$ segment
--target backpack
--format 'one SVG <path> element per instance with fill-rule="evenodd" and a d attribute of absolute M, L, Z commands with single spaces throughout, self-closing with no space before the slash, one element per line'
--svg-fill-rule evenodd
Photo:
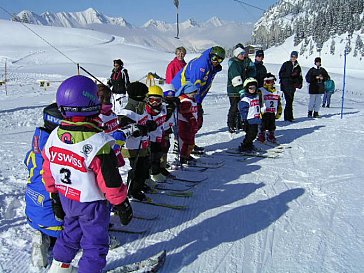
<path fill-rule="evenodd" d="M 325 92 L 332 93 L 336 92 L 335 91 L 335 82 L 333 80 L 329 79 L 330 80 L 326 80 L 324 83 L 325 88 Z"/>

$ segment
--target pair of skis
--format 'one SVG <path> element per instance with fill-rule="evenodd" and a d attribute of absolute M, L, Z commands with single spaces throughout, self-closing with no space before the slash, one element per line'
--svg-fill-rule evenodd
<path fill-rule="evenodd" d="M 111 269 L 104 271 L 104 273 L 130 273 L 134 272 L 143 273 L 147 273 L 158 272 L 165 262 L 166 258 L 166 250 L 164 250 L 148 258 L 141 261 L 125 265 Z"/>

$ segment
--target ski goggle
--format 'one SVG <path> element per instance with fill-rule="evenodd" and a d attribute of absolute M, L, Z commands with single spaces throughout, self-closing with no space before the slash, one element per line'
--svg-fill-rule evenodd
<path fill-rule="evenodd" d="M 216 55 L 214 55 L 211 57 L 211 61 L 214 62 L 222 63 L 223 61 L 224 60 Z"/>
<path fill-rule="evenodd" d="M 158 105 L 162 103 L 162 97 L 148 97 L 147 100 L 150 105 Z"/>
<path fill-rule="evenodd" d="M 276 82 L 273 80 L 265 80 L 264 82 L 267 84 L 273 84 Z"/>
<path fill-rule="evenodd" d="M 248 89 L 251 90 L 256 90 L 256 86 L 249 86 Z"/>

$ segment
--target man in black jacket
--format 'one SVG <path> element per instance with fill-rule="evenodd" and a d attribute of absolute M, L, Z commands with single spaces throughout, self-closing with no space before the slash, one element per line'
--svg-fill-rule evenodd
<path fill-rule="evenodd" d="M 324 82 L 330 78 L 327 72 L 321 65 L 321 57 L 316 57 L 314 61 L 315 66 L 310 69 L 305 76 L 306 80 L 309 84 L 309 90 L 310 98 L 308 108 L 308 117 L 319 117 L 319 111 L 322 101 L 322 94 L 324 94 L 325 90 Z"/>
<path fill-rule="evenodd" d="M 117 59 L 113 61 L 114 65 L 114 70 L 113 68 L 112 73 L 109 80 L 108 81 L 108 86 L 111 88 L 112 92 L 112 97 L 113 111 L 118 115 L 122 108 L 123 97 L 125 99 L 127 86 L 130 84 L 128 72 L 123 66 L 123 62 L 119 59 Z"/>
<path fill-rule="evenodd" d="M 293 114 L 293 103 L 294 95 L 296 88 L 301 89 L 303 80 L 301 68 L 297 61 L 298 55 L 298 51 L 292 51 L 290 60 L 283 63 L 280 69 L 279 74 L 281 89 L 283 91 L 285 100 L 284 119 L 286 121 L 293 122 L 294 119 Z"/>

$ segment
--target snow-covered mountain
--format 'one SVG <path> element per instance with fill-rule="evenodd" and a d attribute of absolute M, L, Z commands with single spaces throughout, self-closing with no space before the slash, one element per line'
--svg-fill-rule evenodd
<path fill-rule="evenodd" d="M 287 40 L 294 42 L 289 45 L 299 51 L 300 55 L 307 57 L 313 55 L 325 54 L 334 55 L 343 55 L 345 47 L 351 56 L 362 59 L 364 56 L 364 47 L 363 43 L 364 35 L 364 1 L 360 0 L 350 0 L 346 1 L 338 0 L 286 0 L 279 2 L 266 11 L 259 21 L 255 24 L 252 39 L 253 43 L 261 44 L 265 48 L 278 47 L 286 43 Z"/>
<path fill-rule="evenodd" d="M 179 40 L 175 39 L 176 33 L 176 23 L 169 23 L 159 20 L 151 19 L 141 26 L 134 26 L 126 21 L 123 17 L 109 17 L 92 8 L 79 12 L 61 12 L 55 13 L 45 12 L 39 15 L 33 12 L 24 10 L 16 15 L 13 20 L 33 24 L 73 28 L 84 28 L 96 30 L 120 36 L 127 37 L 125 41 L 168 51 L 174 51 L 175 47 L 182 45 L 186 47 L 189 51 L 200 51 L 217 44 L 229 48 L 239 42 L 245 43 L 250 39 L 253 26 L 251 23 L 246 24 L 234 22 L 226 22 L 217 17 L 213 17 L 205 22 L 200 23 L 193 19 L 189 19 L 179 24 Z"/>

